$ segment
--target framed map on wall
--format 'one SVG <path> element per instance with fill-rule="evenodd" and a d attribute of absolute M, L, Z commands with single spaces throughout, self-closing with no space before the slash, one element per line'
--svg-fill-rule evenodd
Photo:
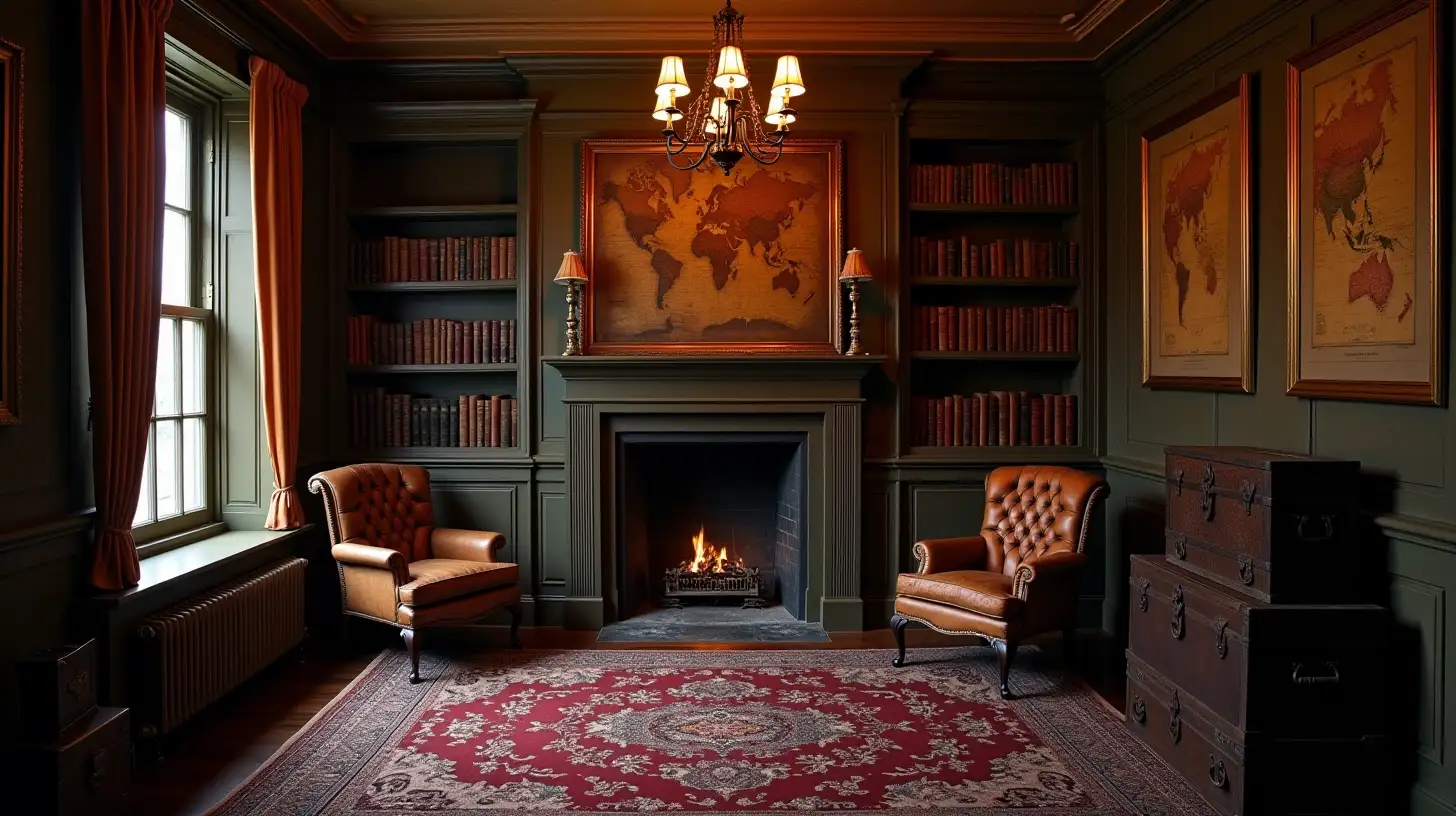
<path fill-rule="evenodd" d="M 1300 396 L 1438 404 L 1443 401 L 1443 301 L 1439 209 L 1441 197 L 1441 25 L 1431 0 L 1416 0 L 1398 6 L 1289 62 L 1287 73 L 1290 166 L 1288 394 Z"/>
<path fill-rule="evenodd" d="M 661 141 L 583 140 L 582 248 L 588 274 L 583 333 L 588 353 L 832 353 L 839 340 L 837 268 L 842 256 L 842 148 L 838 141 L 791 140 L 779 161 L 766 167 L 745 159 L 726 175 L 709 161 L 693 172 L 671 167 Z"/>
<path fill-rule="evenodd" d="M 1250 186 L 1250 78 L 1247 74 L 1145 132 L 1142 139 L 1143 284 L 1143 385 L 1162 388 L 1253 392 L 1251 327 Z"/>

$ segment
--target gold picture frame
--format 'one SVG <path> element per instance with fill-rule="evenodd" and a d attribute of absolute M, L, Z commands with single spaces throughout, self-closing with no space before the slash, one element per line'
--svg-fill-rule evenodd
<path fill-rule="evenodd" d="M 784 147 L 782 160 L 769 166 L 743 160 L 727 176 L 710 162 L 695 171 L 672 169 L 661 140 L 583 139 L 582 150 L 581 247 L 588 274 L 582 317 L 582 346 L 586 354 L 833 354 L 841 343 L 839 265 L 843 257 L 843 143 L 837 140 L 792 138 Z M 782 209 L 760 220 L 739 211 L 733 223 L 707 220 L 718 201 L 727 207 L 725 192 L 762 172 L 795 185 L 793 195 L 765 195 Z M 774 276 L 737 298 L 718 296 L 739 280 L 743 259 L 750 254 Z M 639 189 L 624 189 L 629 171 Z M 698 194 L 697 212 L 683 204 Z M 631 192 L 632 212 L 623 203 Z M 793 319 L 775 320 L 776 314 L 786 314 Z M 783 303 L 764 304 L 769 296 Z M 666 211 L 672 218 L 657 223 Z M 685 278 L 696 287 L 682 287 Z"/>
<path fill-rule="evenodd" d="M 1287 393 L 1293 396 L 1429 404 L 1444 402 L 1444 261 L 1441 241 L 1443 52 L 1442 0 L 1411 0 L 1372 18 L 1287 62 L 1289 244 Z"/>
<path fill-rule="evenodd" d="M 0 425 L 19 424 L 21 413 L 22 360 L 21 353 L 22 329 L 21 293 L 23 166 L 23 121 L 24 61 L 22 48 L 0 37 Z"/>
<path fill-rule="evenodd" d="M 1251 75 L 1244 75 L 1147 130 L 1141 138 L 1143 305 L 1142 384 L 1150 388 L 1253 393 L 1251 210 Z"/>

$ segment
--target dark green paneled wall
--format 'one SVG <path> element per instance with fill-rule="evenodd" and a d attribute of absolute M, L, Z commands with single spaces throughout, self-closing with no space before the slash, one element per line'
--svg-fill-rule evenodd
<path fill-rule="evenodd" d="M 1456 652 L 1450 640 L 1456 624 L 1449 598 L 1456 589 L 1456 414 L 1445 408 L 1297 399 L 1285 395 L 1285 341 L 1287 301 L 1284 68 L 1286 60 L 1390 4 L 1379 0 L 1212 0 L 1184 3 L 1149 36 L 1114 58 L 1104 81 L 1109 108 L 1106 117 L 1107 326 L 1105 339 L 1107 465 L 1115 493 L 1107 519 L 1112 550 L 1104 627 L 1120 634 L 1125 628 L 1126 554 L 1162 550 L 1162 448 L 1171 444 L 1258 445 L 1362 460 L 1368 476 L 1365 503 L 1379 526 L 1369 542 L 1370 580 L 1385 589 L 1400 625 L 1404 652 L 1390 696 L 1410 701 L 1411 712 L 1403 719 L 1418 747 L 1411 772 L 1419 779 L 1412 798 L 1415 813 L 1456 813 L 1456 756 L 1447 756 L 1446 737 L 1456 738 L 1456 699 L 1449 678 L 1456 678 Z M 1141 248 L 1139 155 L 1141 131 L 1245 72 L 1255 74 L 1254 173 L 1256 391 L 1254 395 L 1153 391 L 1140 387 Z M 1452 235 L 1449 209 L 1443 235 Z M 1450 280 L 1450 253 L 1444 275 Z"/>

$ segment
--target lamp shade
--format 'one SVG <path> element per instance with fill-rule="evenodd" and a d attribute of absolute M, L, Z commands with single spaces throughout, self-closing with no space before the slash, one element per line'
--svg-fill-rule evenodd
<path fill-rule="evenodd" d="M 732 88 L 742 88 L 747 86 L 749 82 L 742 53 L 739 47 L 732 45 L 725 45 L 720 51 L 714 84 L 718 87 L 726 90 Z"/>
<path fill-rule="evenodd" d="M 690 88 L 686 81 L 683 60 L 676 56 L 663 57 L 656 92 L 660 95 L 671 93 L 676 96 L 686 96 L 690 94 Z"/>
<path fill-rule="evenodd" d="M 653 113 L 653 118 L 659 121 L 668 122 L 674 122 L 683 119 L 683 114 L 675 108 L 669 111 L 672 106 L 669 92 L 659 92 L 657 96 L 657 101 Z"/>
<path fill-rule="evenodd" d="M 792 124 L 796 119 L 792 109 L 786 109 L 786 101 L 787 95 L 782 93 L 775 93 L 770 99 L 768 108 L 765 118 L 765 122 L 775 126 Z"/>
<path fill-rule="evenodd" d="M 712 135 L 717 133 L 720 125 L 724 122 L 727 110 L 726 99 L 720 96 L 714 98 L 712 102 L 708 117 L 705 122 L 704 127 L 705 133 Z"/>
<path fill-rule="evenodd" d="M 797 56 L 787 55 L 779 57 L 772 92 L 776 96 L 783 94 L 786 90 L 789 96 L 799 96 L 806 92 Z"/>
<path fill-rule="evenodd" d="M 588 280 L 586 273 L 579 254 L 575 251 L 566 251 L 559 269 L 554 279 L 555 283 L 562 285 L 579 282 L 584 282 Z"/>
<path fill-rule="evenodd" d="M 872 276 L 860 250 L 855 248 L 848 251 L 843 267 L 839 275 L 839 279 L 845 281 L 851 280 L 856 281 L 870 280 Z"/>

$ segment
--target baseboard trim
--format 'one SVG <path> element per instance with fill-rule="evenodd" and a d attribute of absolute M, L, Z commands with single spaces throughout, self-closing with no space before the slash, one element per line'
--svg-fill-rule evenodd
<path fill-rule="evenodd" d="M 822 598 L 821 603 L 821 614 L 820 623 L 827 632 L 857 632 L 864 631 L 864 599 L 857 597 L 843 597 L 839 598 Z"/>
<path fill-rule="evenodd" d="M 567 597 L 562 600 L 563 610 L 563 628 L 570 630 L 600 630 L 604 625 L 604 603 L 601 597 Z"/>

